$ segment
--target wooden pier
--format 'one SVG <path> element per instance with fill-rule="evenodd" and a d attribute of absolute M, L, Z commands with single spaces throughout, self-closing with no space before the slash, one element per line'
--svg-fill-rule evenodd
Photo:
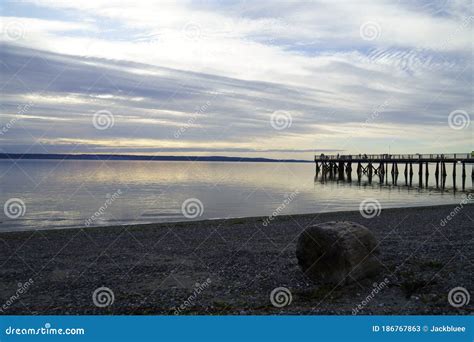
<path fill-rule="evenodd" d="M 474 157 L 472 153 L 457 153 L 453 154 L 369 154 L 347 155 L 327 155 L 323 154 L 315 156 L 316 170 L 317 175 L 320 171 L 324 177 L 343 179 L 345 174 L 350 179 L 354 165 L 356 168 L 356 172 L 359 178 L 363 175 L 367 175 L 370 181 L 374 175 L 379 175 L 383 181 L 386 175 L 391 174 L 395 183 L 402 168 L 405 176 L 406 183 L 411 185 L 413 176 L 413 164 L 418 165 L 418 175 L 421 185 L 423 182 L 423 172 L 424 170 L 425 181 L 428 185 L 429 173 L 429 164 L 432 163 L 436 164 L 434 173 L 436 180 L 436 184 L 440 183 L 442 187 L 444 187 L 447 175 L 446 168 L 446 164 L 452 164 L 454 187 L 456 186 L 456 174 L 457 166 L 461 165 L 461 176 L 463 189 L 465 188 L 466 172 L 466 164 L 472 164 L 471 171 L 471 178 L 474 179 Z M 388 182 L 388 175 L 386 179 Z"/>

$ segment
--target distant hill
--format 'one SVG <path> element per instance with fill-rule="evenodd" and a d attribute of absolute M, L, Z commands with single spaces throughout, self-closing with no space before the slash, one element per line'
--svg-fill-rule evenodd
<path fill-rule="evenodd" d="M 34 160 L 116 160 L 145 161 L 198 161 L 221 162 L 275 162 L 298 163 L 310 163 L 313 161 L 290 159 L 276 159 L 260 158 L 238 157 L 214 156 L 155 156 L 133 155 L 98 154 L 24 154 L 0 153 L 0 159 L 10 159 L 17 160 L 21 159 Z"/>

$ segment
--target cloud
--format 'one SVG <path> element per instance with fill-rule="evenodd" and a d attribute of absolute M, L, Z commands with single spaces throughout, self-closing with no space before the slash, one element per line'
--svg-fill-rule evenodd
<path fill-rule="evenodd" d="M 219 2 L 158 4 L 150 2 L 112 2 L 97 0 L 86 4 L 37 0 L 31 6 L 49 9 L 50 17 L 33 18 L 35 12 L 28 12 L 30 7 L 7 3 L 9 14 L 4 17 L 0 66 L 2 97 L 0 126 L 17 117 L 16 125 L 0 137 L 3 147 L 10 149 L 37 143 L 47 150 L 67 146 L 107 149 L 161 151 L 188 150 L 197 147 L 203 154 L 220 147 L 229 151 L 285 153 L 289 149 L 309 156 L 312 148 L 333 149 L 382 149 L 396 137 L 400 148 L 412 148 L 418 142 L 428 149 L 441 139 L 447 149 L 471 149 L 472 125 L 463 131 L 452 131 L 447 124 L 447 115 L 456 108 L 472 112 L 472 13 L 463 1 L 430 3 L 422 2 L 379 1 L 372 3 L 305 2 L 301 3 L 225 3 Z M 95 112 L 109 110 L 114 116 L 114 127 L 102 131 L 95 129 L 92 123 Z M 287 129 L 275 131 L 270 122 L 274 111 L 283 111 L 291 117 L 291 124 Z M 6 28 L 23 29 L 8 33 Z"/>

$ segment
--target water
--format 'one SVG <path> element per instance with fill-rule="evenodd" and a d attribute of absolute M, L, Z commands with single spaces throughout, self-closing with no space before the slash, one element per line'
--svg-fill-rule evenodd
<path fill-rule="evenodd" d="M 281 214 L 294 214 L 349 210 L 358 210 L 361 201 L 368 198 L 376 198 L 381 204 L 381 208 L 438 204 L 459 203 L 467 193 L 461 191 L 461 174 L 459 166 L 457 176 L 458 192 L 452 188 L 451 171 L 449 167 L 445 191 L 435 188 L 434 170 L 430 170 L 430 180 L 429 187 L 418 188 L 418 177 L 416 167 L 412 188 L 404 186 L 403 169 L 399 176 L 398 185 L 380 184 L 376 175 L 370 185 L 364 176 L 359 185 L 354 174 L 351 184 L 347 180 L 322 182 L 319 178 L 315 180 L 315 164 L 265 163 L 173 162 L 127 161 L 82 161 L 30 160 L 14 161 L 2 160 L 0 164 L 0 203 L 3 208 L 0 218 L 0 231 L 92 226 L 179 221 L 235 217 L 266 216 L 276 211 Z M 183 202 L 193 197 L 201 202 L 191 202 L 184 217 L 182 209 Z M 469 165 L 467 172 L 466 189 L 472 192 L 471 169 Z M 13 199 L 20 199 L 19 212 L 15 212 Z"/>

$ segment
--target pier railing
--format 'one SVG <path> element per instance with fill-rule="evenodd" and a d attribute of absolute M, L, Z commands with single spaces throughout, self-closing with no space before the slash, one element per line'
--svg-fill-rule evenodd
<path fill-rule="evenodd" d="M 470 153 L 453 153 L 451 154 L 368 154 L 346 155 L 325 155 L 323 154 L 315 156 L 315 160 L 347 161 L 354 160 L 385 160 L 389 161 L 391 160 L 395 161 L 400 160 L 411 160 L 415 161 L 420 160 L 442 160 L 446 159 L 453 160 L 474 160 L 474 156 Z"/>

